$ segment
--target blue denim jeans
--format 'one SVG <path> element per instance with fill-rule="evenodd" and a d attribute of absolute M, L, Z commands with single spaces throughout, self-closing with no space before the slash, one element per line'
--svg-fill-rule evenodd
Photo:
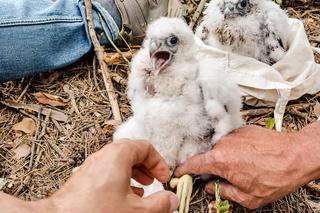
<path fill-rule="evenodd" d="M 45 72 L 63 67 L 73 63 L 78 60 L 92 49 L 92 44 L 89 37 L 84 4 L 83 0 L 0 0 L 0 82 L 11 80 L 27 76 L 36 73 Z M 97 33 L 102 33 L 102 28 L 100 24 L 98 14 L 100 14 L 111 38 L 114 39 L 118 36 L 119 29 L 111 15 L 99 3 L 93 2 L 94 18 Z M 107 43 L 105 37 L 103 43 Z"/>

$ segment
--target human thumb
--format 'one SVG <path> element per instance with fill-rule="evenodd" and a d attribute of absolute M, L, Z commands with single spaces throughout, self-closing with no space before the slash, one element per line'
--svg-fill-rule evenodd
<path fill-rule="evenodd" d="M 150 196 L 143 198 L 146 211 L 146 212 L 158 213 L 171 213 L 177 209 L 179 205 L 179 200 L 177 196 L 173 193 L 168 191 L 162 191 L 150 195 Z"/>

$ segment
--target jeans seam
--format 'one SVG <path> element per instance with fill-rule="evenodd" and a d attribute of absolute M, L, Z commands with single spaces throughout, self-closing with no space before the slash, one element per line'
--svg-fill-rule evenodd
<path fill-rule="evenodd" d="M 71 22 L 83 22 L 83 19 L 77 18 L 46 18 L 46 19 L 28 20 L 20 20 L 4 21 L 0 22 L 0 26 L 5 26 L 18 25 L 16 24 L 23 25 L 42 24 L 49 23 L 58 22 L 56 23 Z"/>

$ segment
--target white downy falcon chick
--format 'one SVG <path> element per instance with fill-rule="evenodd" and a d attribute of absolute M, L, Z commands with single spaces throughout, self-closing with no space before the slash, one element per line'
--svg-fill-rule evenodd
<path fill-rule="evenodd" d="M 114 139 L 124 138 L 137 139 L 145 139 L 151 142 L 164 158 L 172 170 L 178 164 L 183 162 L 188 156 L 182 156 L 181 150 L 183 145 L 189 143 L 195 144 L 186 155 L 194 154 L 206 151 L 211 148 L 210 138 L 212 130 L 209 118 L 204 112 L 199 83 L 197 82 L 198 74 L 198 62 L 195 57 L 196 46 L 194 40 L 194 35 L 191 29 L 187 26 L 185 22 L 177 18 L 161 18 L 149 25 L 144 43 L 142 48 L 132 60 L 131 72 L 128 85 L 128 96 L 132 105 L 133 115 L 129 120 L 118 128 L 114 135 Z"/>
<path fill-rule="evenodd" d="M 171 169 L 182 163 L 189 157 L 209 150 L 216 141 L 222 136 L 242 125 L 242 121 L 240 112 L 241 104 L 239 88 L 233 82 L 228 80 L 223 68 L 220 64 L 207 60 L 200 63 L 196 58 L 197 48 L 192 31 L 183 20 L 176 18 L 167 18 L 163 17 L 150 24 L 146 33 L 146 37 L 142 48 L 132 60 L 131 72 L 128 87 L 128 94 L 134 115 L 118 128 L 114 135 L 114 139 L 126 138 L 135 139 L 144 139 L 152 143 L 165 160 Z"/>
<path fill-rule="evenodd" d="M 289 28 L 288 18 L 285 12 L 272 0 L 211 0 L 208 4 L 204 12 L 204 17 L 202 22 L 196 30 L 196 35 L 202 39 L 206 44 L 223 50 L 254 58 L 267 64 L 272 65 L 281 59 L 285 54 L 288 48 L 288 37 L 287 35 Z"/>

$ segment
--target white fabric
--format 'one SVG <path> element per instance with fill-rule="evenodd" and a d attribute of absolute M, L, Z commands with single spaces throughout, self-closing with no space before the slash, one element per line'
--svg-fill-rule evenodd
<path fill-rule="evenodd" d="M 258 106 L 275 106 L 274 114 L 276 123 L 276 129 L 281 132 L 282 121 L 286 106 L 289 100 L 297 99 L 305 94 L 314 94 L 320 90 L 320 65 L 315 62 L 313 53 L 313 49 L 309 42 L 302 22 L 296 19 L 289 19 L 290 29 L 288 33 L 289 39 L 289 49 L 286 54 L 282 59 L 272 66 L 263 63 L 251 58 L 219 50 L 204 44 L 197 36 L 196 40 L 200 47 L 198 57 L 203 58 L 207 57 L 216 60 L 218 59 L 224 61 L 226 70 L 236 82 L 240 85 L 247 104 Z"/>

